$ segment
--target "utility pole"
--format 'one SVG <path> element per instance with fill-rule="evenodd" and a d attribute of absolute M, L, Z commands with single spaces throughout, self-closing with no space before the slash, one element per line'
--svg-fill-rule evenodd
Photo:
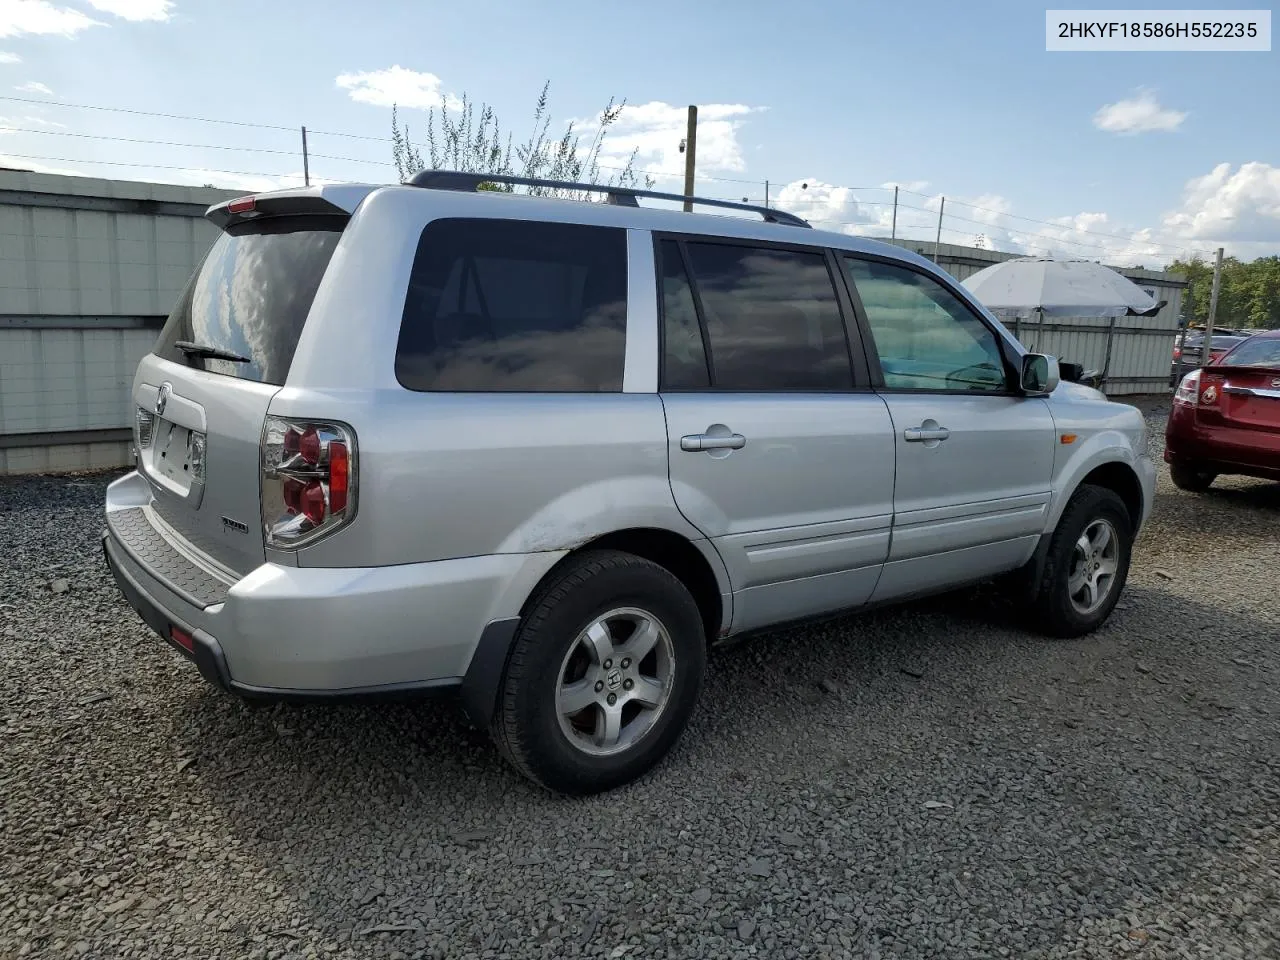
<path fill-rule="evenodd" d="M 945 206 L 945 196 L 942 196 L 941 198 L 935 243 L 933 259 L 934 263 L 937 264 L 938 258 L 940 239 L 943 217 L 943 213 Z"/>
<path fill-rule="evenodd" d="M 767 179 L 764 184 L 765 188 L 765 197 L 764 206 L 768 208 L 770 199 L 769 195 L 770 191 L 770 185 Z"/>
<path fill-rule="evenodd" d="M 891 240 L 896 239 L 896 221 L 898 205 L 899 186 L 895 185 L 894 190 L 894 194 L 892 214 L 891 236 Z"/>
<path fill-rule="evenodd" d="M 694 193 L 697 117 L 697 109 L 696 105 L 690 105 L 688 109 L 687 132 L 686 140 L 684 194 L 688 198 L 693 197 Z M 683 206 L 685 212 L 692 212 L 692 203 L 687 198 Z"/>
<path fill-rule="evenodd" d="M 1208 316 L 1201 354 L 1200 366 L 1209 364 L 1211 343 L 1216 316 L 1216 312 L 1219 294 L 1223 252 L 1223 248 L 1219 247 L 1216 252 L 1215 265 Z"/>
<path fill-rule="evenodd" d="M 302 153 L 304 172 L 304 185 L 310 186 L 309 169 L 309 159 L 307 141 L 307 131 L 305 126 L 301 126 L 301 133 Z"/>

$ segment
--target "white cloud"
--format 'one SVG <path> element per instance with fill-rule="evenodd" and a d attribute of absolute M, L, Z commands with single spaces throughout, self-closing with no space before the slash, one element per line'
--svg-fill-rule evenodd
<path fill-rule="evenodd" d="M 70 37 L 90 27 L 103 24 L 72 8 L 57 6 L 47 0 L 4 0 L 0 5 L 0 38 L 27 35 L 56 35 Z"/>
<path fill-rule="evenodd" d="M 22 62 L 22 58 L 18 55 L 14 53 L 4 51 L 0 51 L 0 64 L 17 64 Z"/>
<path fill-rule="evenodd" d="M 34 172 L 74 176 L 87 176 L 84 172 L 69 168 L 48 166 L 44 164 L 18 156 L 0 153 L 0 169 L 14 169 Z"/>
<path fill-rule="evenodd" d="M 683 176 L 685 159 L 679 148 L 687 132 L 687 107 L 655 101 L 643 104 L 626 104 L 617 120 L 609 127 L 600 151 L 602 165 L 621 165 L 635 152 L 637 168 L 653 172 L 660 178 Z M 698 107 L 696 157 L 698 173 L 742 172 L 746 166 L 738 133 L 747 116 L 762 109 L 740 104 L 706 104 Z M 593 135 L 598 123 L 599 117 L 575 121 L 575 129 Z"/>
<path fill-rule="evenodd" d="M 1259 162 L 1244 163 L 1233 171 L 1231 163 L 1216 164 L 1210 173 L 1191 180 L 1185 185 L 1181 208 L 1166 215 L 1163 224 L 1167 231 L 1198 247 L 1223 245 L 1238 255 L 1250 255 L 1280 252 L 1280 166 Z"/>
<path fill-rule="evenodd" d="M 341 74 L 335 79 L 336 86 L 347 91 L 353 100 L 378 106 L 397 106 L 421 109 L 435 108 L 447 103 L 450 109 L 458 109 L 461 105 L 460 100 L 452 95 L 442 94 L 442 81 L 434 74 L 411 70 L 394 65 L 389 68 L 375 71 Z"/>
<path fill-rule="evenodd" d="M 869 236 L 887 236 L 890 231 L 891 208 L 879 204 L 884 199 L 879 196 L 858 198 L 859 191 L 832 185 L 815 177 L 784 184 L 771 198 L 771 204 L 783 210 L 797 214 L 810 222 L 815 228 L 850 234 Z"/>
<path fill-rule="evenodd" d="M 1083 257 L 1113 264 L 1157 266 L 1210 245 L 1179 232 L 1165 228 L 1135 228 L 1114 221 L 1104 212 L 1089 211 L 1061 217 L 1044 217 L 1042 211 L 1028 211 L 1035 221 L 1019 219 L 1010 200 L 996 193 L 973 196 L 948 195 L 943 213 L 942 242 L 1021 254 Z M 777 206 L 806 218 L 817 228 L 880 239 L 889 237 L 893 228 L 893 182 L 878 188 L 856 189 L 837 187 L 815 178 L 787 183 L 775 194 Z M 936 236 L 941 195 L 925 197 L 900 194 L 896 222 L 896 237 L 915 241 L 929 251 Z M 1240 249 L 1239 254 L 1251 256 L 1277 251 L 1280 242 L 1273 241 L 1268 249 Z M 1270 229 L 1272 237 L 1280 237 L 1280 223 Z M 1216 196 L 1218 191 L 1202 186 L 1200 191 Z M 918 182 L 908 187 L 914 191 L 923 184 Z M 1255 175 L 1246 178 L 1251 184 L 1259 178 Z M 1257 203 L 1256 191 L 1248 195 Z"/>
<path fill-rule="evenodd" d="M 15 90 L 25 93 L 38 94 L 46 96 L 52 96 L 53 92 L 48 86 L 40 82 L 34 81 L 31 81 L 15 86 Z"/>
<path fill-rule="evenodd" d="M 889 181 L 881 184 L 882 187 L 891 190 L 896 187 L 906 191 L 917 193 L 924 190 L 930 185 L 928 180 L 915 180 L 902 182 L 896 181 Z"/>
<path fill-rule="evenodd" d="M 131 21 L 167 21 L 172 16 L 173 0 L 86 0 L 95 9 Z"/>
<path fill-rule="evenodd" d="M 1120 134 L 1133 134 L 1156 131 L 1171 132 L 1178 129 L 1187 116 L 1186 112 L 1180 112 L 1162 107 L 1151 90 L 1140 90 L 1131 98 L 1105 105 L 1098 110 L 1093 119 L 1094 125 L 1100 130 Z"/>
<path fill-rule="evenodd" d="M 286 188 L 296 188 L 304 185 L 304 175 L 301 170 L 288 174 L 274 176 L 247 174 L 201 168 L 193 168 L 177 171 L 155 171 L 156 177 L 146 177 L 161 182 L 176 181 L 184 185 L 199 186 L 210 184 L 215 187 L 257 193 Z M 344 182 L 313 176 L 309 179 L 312 186 Z"/>
<path fill-rule="evenodd" d="M 45 127 L 53 128 L 66 129 L 66 125 L 55 121 L 48 120 L 41 117 L 28 115 L 20 118 L 25 122 Z"/>

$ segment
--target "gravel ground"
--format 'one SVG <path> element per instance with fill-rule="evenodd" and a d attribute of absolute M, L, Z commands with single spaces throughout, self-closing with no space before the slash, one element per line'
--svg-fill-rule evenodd
<path fill-rule="evenodd" d="M 1174 491 L 1163 471 L 1153 520 L 1139 541 L 1127 596 L 1106 629 L 1079 642 L 1050 642 L 1022 632 L 983 590 L 762 638 L 713 654 L 703 706 L 679 749 L 653 776 L 607 796 L 571 801 L 546 795 L 517 777 L 449 705 L 251 709 L 202 685 L 195 670 L 146 631 L 112 586 L 96 545 L 104 477 L 0 480 L 0 865 L 0 956 L 81 957 L 993 957 L 1280 957 L 1280 485 L 1228 479 L 1204 497 Z M 1152 409 L 1153 445 L 1158 451 L 1163 425 Z"/>

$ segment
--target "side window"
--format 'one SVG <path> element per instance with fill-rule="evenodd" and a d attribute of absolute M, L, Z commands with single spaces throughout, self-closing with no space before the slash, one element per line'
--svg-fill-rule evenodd
<path fill-rule="evenodd" d="M 396 375 L 403 387 L 420 391 L 559 392 L 619 392 L 622 387 L 625 350 L 627 260 L 625 231 L 617 228 L 490 219 L 445 219 L 432 222 L 423 231 L 412 270 L 396 353 Z"/>
<path fill-rule="evenodd" d="M 936 391 L 1003 392 L 1008 388 L 1005 367 L 996 335 L 965 305 L 940 284 L 925 275 L 893 264 L 843 257 L 846 271 L 864 306 L 887 388 Z"/>
<path fill-rule="evenodd" d="M 683 263 L 679 246 L 675 241 L 663 240 L 659 245 L 662 291 L 664 359 L 662 388 L 679 390 L 706 388 L 710 383 L 705 350 L 693 295 Z"/>
<path fill-rule="evenodd" d="M 686 246 L 710 350 L 710 369 L 716 390 L 766 391 L 828 391 L 853 387 L 852 369 L 836 292 L 824 256 L 820 253 L 690 241 Z"/>

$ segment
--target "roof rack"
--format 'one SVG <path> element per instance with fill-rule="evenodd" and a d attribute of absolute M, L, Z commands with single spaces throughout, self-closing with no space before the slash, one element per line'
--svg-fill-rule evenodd
<path fill-rule="evenodd" d="M 778 209 L 743 203 L 624 187 L 484 173 L 475 173 L 446 170 L 422 170 L 408 181 L 408 185 L 430 189 L 470 192 L 477 191 L 482 183 L 492 183 L 604 193 L 608 203 L 621 206 L 638 207 L 637 198 L 657 199 L 754 212 L 770 223 L 810 228 L 810 224 L 802 218 Z"/>

